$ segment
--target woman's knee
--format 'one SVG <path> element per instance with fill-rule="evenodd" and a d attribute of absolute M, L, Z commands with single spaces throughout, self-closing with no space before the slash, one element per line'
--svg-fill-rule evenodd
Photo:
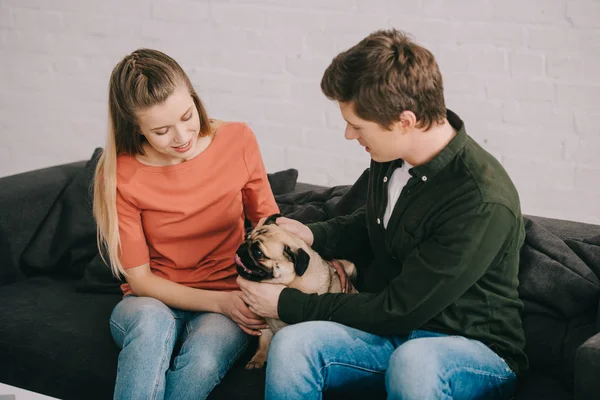
<path fill-rule="evenodd" d="M 204 313 L 187 325 L 188 332 L 178 354 L 173 363 L 173 370 L 179 370 L 190 365 L 199 377 L 203 377 L 215 375 L 220 377 L 225 374 L 231 365 L 237 360 L 248 344 L 249 338 L 239 327 L 228 318 L 220 314 Z"/>
<path fill-rule="evenodd" d="M 165 341 L 165 335 L 174 329 L 174 325 L 176 317 L 172 310 L 163 303 L 156 299 L 149 297 L 142 297 L 128 296 L 116 305 L 110 317 L 111 330 L 115 339 L 120 335 L 153 336 Z"/>

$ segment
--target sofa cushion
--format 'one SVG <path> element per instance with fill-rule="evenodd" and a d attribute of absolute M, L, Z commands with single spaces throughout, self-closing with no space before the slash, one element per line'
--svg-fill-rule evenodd
<path fill-rule="evenodd" d="M 77 293 L 75 280 L 56 279 L 49 277 L 34 277 L 0 288 L 0 313 L 2 320 L 0 327 L 0 353 L 4 362 L 0 362 L 0 380 L 5 383 L 64 399 L 107 399 L 112 398 L 117 368 L 118 348 L 111 338 L 108 320 L 113 309 L 123 295 Z M 264 370 L 246 371 L 244 367 L 256 350 L 256 339 L 253 344 L 210 396 L 209 400 L 250 399 L 260 399 L 264 397 Z"/>
<path fill-rule="evenodd" d="M 10 243 L 0 225 L 0 286 L 11 283 L 15 282 L 17 280 L 16 267 L 14 266 L 10 256 L 11 254 L 11 248 Z"/>
<path fill-rule="evenodd" d="M 84 294 L 76 292 L 76 282 L 72 280 L 61 280 L 48 277 L 35 277 L 0 288 L 0 313 L 3 317 L 0 326 L 0 353 L 3 361 L 8 360 L 12 362 L 0 362 L 0 378 L 2 382 L 66 400 L 75 399 L 100 400 L 112 398 L 116 375 L 119 350 L 111 338 L 109 327 L 109 318 L 113 308 L 121 300 L 121 295 L 94 294 Z M 256 351 L 256 338 L 253 343 L 209 396 L 209 400 L 254 399 L 259 400 L 264 398 L 265 369 L 248 371 L 243 368 Z M 330 394 L 324 399 L 338 399 Z"/>
<path fill-rule="evenodd" d="M 519 292 L 525 306 L 523 314 L 523 323 L 526 339 L 526 352 L 529 358 L 531 369 L 572 383 L 573 377 L 574 361 L 576 348 L 595 332 L 596 311 L 600 294 L 600 281 L 588 264 L 563 240 L 532 220 L 525 218 L 526 239 L 521 251 L 521 261 L 519 277 Z"/>
<path fill-rule="evenodd" d="M 113 307 L 120 299 L 121 295 L 100 295 L 76 293 L 73 281 L 55 280 L 49 277 L 35 277 L 0 288 L 0 314 L 2 318 L 0 325 L 0 353 L 3 359 L 11 362 L 0 362 L 0 374 L 3 382 L 60 398 L 111 398 L 115 378 L 118 350 L 110 335 L 108 320 Z"/>
<path fill-rule="evenodd" d="M 539 374 L 532 374 L 519 383 L 517 393 L 514 400 L 569 400 L 573 399 L 572 393 L 567 390 L 561 382 Z"/>

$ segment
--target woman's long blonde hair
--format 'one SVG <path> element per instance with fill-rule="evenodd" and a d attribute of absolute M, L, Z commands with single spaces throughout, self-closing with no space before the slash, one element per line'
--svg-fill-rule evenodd
<path fill-rule="evenodd" d="M 187 75 L 176 61 L 160 51 L 149 49 L 139 49 L 124 57 L 111 72 L 109 87 L 109 102 L 108 131 L 106 144 L 95 171 L 93 205 L 93 212 L 97 227 L 97 241 L 100 254 L 105 263 L 110 266 L 114 276 L 120 279 L 126 274 L 119 257 L 120 252 L 128 250 L 121 248 L 116 200 L 117 192 L 117 158 L 119 154 L 144 155 L 143 145 L 145 138 L 140 133 L 139 125 L 136 119 L 136 112 L 164 102 L 174 91 L 177 85 L 185 84 L 196 106 L 200 121 L 200 136 L 207 135 L 210 131 L 210 124 L 205 110 Z"/>

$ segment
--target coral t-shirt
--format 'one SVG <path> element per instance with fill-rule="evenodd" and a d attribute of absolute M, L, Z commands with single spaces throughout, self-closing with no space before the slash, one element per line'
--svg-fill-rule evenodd
<path fill-rule="evenodd" d="M 161 166 L 150 166 L 142 163 L 133 156 L 120 154 L 117 159 L 117 207 L 121 245 L 120 260 L 124 269 L 132 268 L 147 263 L 155 275 L 190 287 L 213 290 L 237 290 L 234 254 L 244 238 L 244 215 L 254 224 L 262 218 L 279 212 L 269 183 L 256 138 L 250 128 L 244 123 L 228 122 L 219 126 L 211 143 L 203 152 L 189 160 L 175 165 Z M 120 287 L 125 295 L 133 293 L 126 282 Z"/>

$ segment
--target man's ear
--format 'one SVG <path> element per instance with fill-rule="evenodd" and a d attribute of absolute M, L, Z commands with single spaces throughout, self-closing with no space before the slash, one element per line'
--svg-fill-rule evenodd
<path fill-rule="evenodd" d="M 263 225 L 276 224 L 277 217 L 278 218 L 283 216 L 280 214 L 272 214 L 266 219 Z"/>
<path fill-rule="evenodd" d="M 308 267 L 310 261 L 310 257 L 308 253 L 303 249 L 299 248 L 296 254 L 294 255 L 293 260 L 295 272 L 297 276 L 302 276 L 306 271 Z"/>
<path fill-rule="evenodd" d="M 398 122 L 397 123 L 399 128 L 404 132 L 408 131 L 412 129 L 416 126 L 417 122 L 417 118 L 415 114 L 411 111 L 405 110 L 400 114 L 400 118 Z"/>

